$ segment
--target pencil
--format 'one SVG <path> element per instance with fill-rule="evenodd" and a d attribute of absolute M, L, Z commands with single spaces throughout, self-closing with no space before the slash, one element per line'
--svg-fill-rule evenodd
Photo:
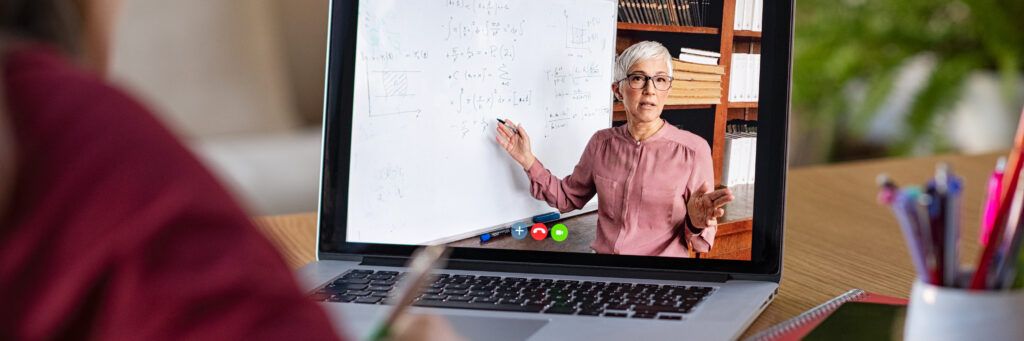
<path fill-rule="evenodd" d="M 418 250 L 411 256 L 408 266 L 408 271 L 401 287 L 399 293 L 392 309 L 387 316 L 385 320 L 381 322 L 371 335 L 369 340 L 378 341 L 386 339 L 390 337 L 396 322 L 402 317 L 404 313 L 420 294 L 423 288 L 431 280 L 433 271 L 443 265 L 450 250 L 442 245 L 432 245 Z"/>

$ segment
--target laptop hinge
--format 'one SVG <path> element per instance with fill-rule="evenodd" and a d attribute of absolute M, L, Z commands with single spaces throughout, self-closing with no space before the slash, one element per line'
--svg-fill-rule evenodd
<path fill-rule="evenodd" d="M 445 268 L 455 270 L 462 270 L 496 272 L 508 272 L 565 275 L 646 279 L 676 280 L 710 282 L 724 282 L 730 279 L 730 274 L 720 273 L 646 269 L 607 267 L 572 265 L 559 265 L 532 263 L 465 260 L 449 260 Z M 364 256 L 360 265 L 374 266 L 403 267 L 409 258 L 400 257 Z"/>

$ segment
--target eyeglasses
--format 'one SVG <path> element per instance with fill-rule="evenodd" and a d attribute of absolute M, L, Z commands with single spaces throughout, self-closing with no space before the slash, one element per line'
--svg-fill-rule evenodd
<path fill-rule="evenodd" d="M 653 81 L 654 88 L 661 91 L 669 90 L 671 88 L 673 77 L 661 75 L 652 76 L 648 76 L 641 74 L 632 74 L 619 81 L 626 81 L 632 89 L 642 89 L 646 87 L 648 81 Z"/>

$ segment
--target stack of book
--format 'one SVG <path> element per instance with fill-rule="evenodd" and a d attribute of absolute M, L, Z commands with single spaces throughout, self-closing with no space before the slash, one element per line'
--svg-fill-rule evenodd
<path fill-rule="evenodd" d="M 673 59 L 673 82 L 666 105 L 690 105 L 707 104 L 716 105 L 721 104 L 722 97 L 722 76 L 725 72 L 724 67 L 717 65 L 720 55 L 719 53 L 686 48 L 682 48 L 678 59 Z"/>
<path fill-rule="evenodd" d="M 757 102 L 759 98 L 760 54 L 755 54 L 733 53 L 730 73 L 729 96 L 729 102 Z"/>
<path fill-rule="evenodd" d="M 762 31 L 763 0 L 736 0 L 736 11 L 735 15 L 734 28 L 736 30 Z"/>
<path fill-rule="evenodd" d="M 725 146 L 725 157 L 723 161 L 723 185 L 727 186 L 731 186 L 754 183 L 755 177 L 756 150 L 757 140 L 756 121 L 748 121 L 734 120 L 727 123 Z"/>
<path fill-rule="evenodd" d="M 654 25 L 697 26 L 705 26 L 709 21 L 711 0 L 619 0 L 619 21 L 622 22 Z"/>

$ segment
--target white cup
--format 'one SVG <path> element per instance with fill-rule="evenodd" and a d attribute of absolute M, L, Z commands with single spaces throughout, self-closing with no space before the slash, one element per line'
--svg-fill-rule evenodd
<path fill-rule="evenodd" d="M 1024 340 L 1024 291 L 977 291 L 955 288 L 942 287 L 916 281 L 912 291 L 905 323 L 904 336 L 905 340 Z"/>

